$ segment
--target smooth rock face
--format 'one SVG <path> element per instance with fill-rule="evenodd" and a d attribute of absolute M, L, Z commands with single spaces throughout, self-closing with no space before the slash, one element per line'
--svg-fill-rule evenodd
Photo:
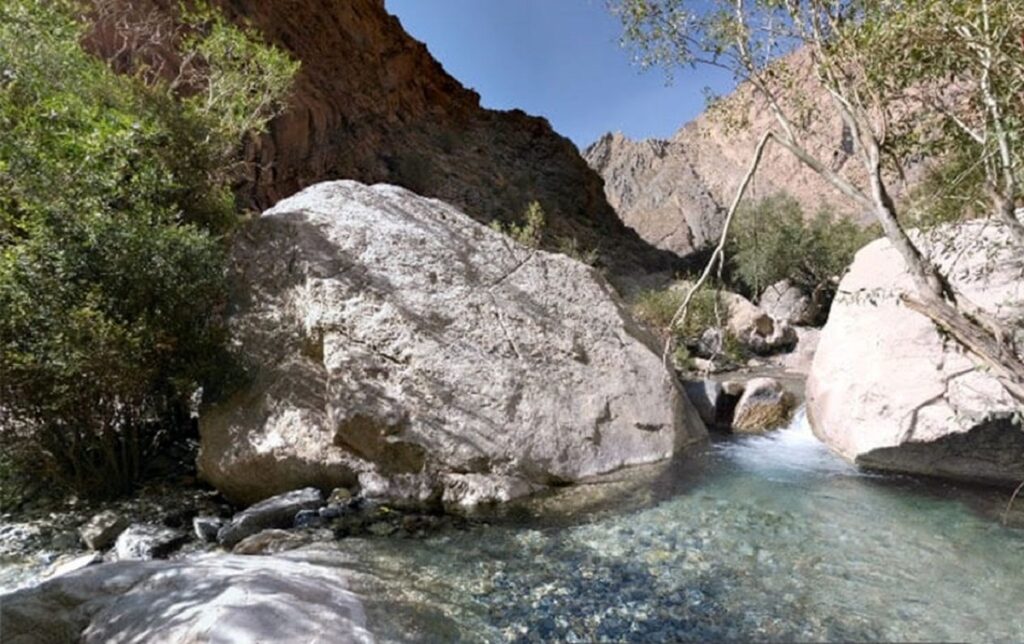
<path fill-rule="evenodd" d="M 901 259 L 885 239 L 862 248 L 840 286 L 816 353 L 807 386 L 808 412 L 815 433 L 833 449 L 856 463 L 873 468 L 1013 486 L 1024 480 L 1024 433 L 1009 422 L 1015 406 L 997 382 L 954 343 L 943 338 L 929 320 L 899 303 L 899 295 L 914 291 Z M 1007 320 L 1024 318 L 1024 254 L 1012 246 L 1003 228 L 994 222 L 975 222 L 942 227 L 924 236 L 915 235 L 928 255 L 934 257 L 955 288 L 991 315 Z"/>
<path fill-rule="evenodd" d="M 216 556 L 198 560 L 123 562 L 94 566 L 0 598 L 0 616 L 4 644 L 30 644 L 48 642 L 179 644 L 197 642 L 216 644 L 261 642 L 304 643 L 321 642 L 371 642 L 364 611 L 357 597 L 346 588 L 341 570 L 269 557 Z"/>
<path fill-rule="evenodd" d="M 42 579 L 49 579 L 72 573 L 87 567 L 98 564 L 103 562 L 103 556 L 99 553 L 95 552 L 81 555 L 66 555 L 58 558 L 42 575 Z"/>
<path fill-rule="evenodd" d="M 92 517 L 79 531 L 80 536 L 87 547 L 93 550 L 101 550 L 112 544 L 121 532 L 127 528 L 129 523 L 124 517 L 113 511 L 107 510 Z"/>
<path fill-rule="evenodd" d="M 240 283 L 248 285 L 232 323 L 250 363 L 260 366 L 251 386 L 232 399 L 201 413 L 200 473 L 233 500 L 251 501 L 303 485 L 329 488 L 352 485 L 366 472 L 385 478 L 421 477 L 429 496 L 457 500 L 458 490 L 445 489 L 445 474 L 455 473 L 520 478 L 532 485 L 569 482 L 629 465 L 658 461 L 706 435 L 704 426 L 653 349 L 654 342 L 631 319 L 612 290 L 593 269 L 568 258 L 522 247 L 441 202 L 425 199 L 398 187 L 339 182 L 317 185 L 269 210 L 240 235 L 233 252 Z"/>
<path fill-rule="evenodd" d="M 760 307 L 768 314 L 774 318 L 796 325 L 804 325 L 813 324 L 818 312 L 812 303 L 811 298 L 800 289 L 786 279 L 768 287 L 762 295 L 760 301 Z"/>
<path fill-rule="evenodd" d="M 280 494 L 257 503 L 236 514 L 227 525 L 222 526 L 217 534 L 217 541 L 228 548 L 249 536 L 269 528 L 291 528 L 298 511 L 319 508 L 324 502 L 322 493 L 317 488 L 305 488 Z"/>
<path fill-rule="evenodd" d="M 781 383 L 773 378 L 762 377 L 752 379 L 745 384 L 743 393 L 736 405 L 732 423 L 733 432 L 742 433 L 757 433 L 782 427 L 789 422 L 795 407 L 795 397 L 787 391 Z"/>

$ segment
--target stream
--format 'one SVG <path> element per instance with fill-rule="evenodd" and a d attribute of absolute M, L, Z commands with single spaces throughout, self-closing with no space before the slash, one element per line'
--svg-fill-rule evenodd
<path fill-rule="evenodd" d="M 904 478 L 863 474 L 834 455 L 813 437 L 802 412 L 789 428 L 767 436 L 729 439 L 649 472 L 635 470 L 616 482 L 571 489 L 475 528 L 438 535 L 425 540 L 355 539 L 340 543 L 355 572 L 352 584 L 366 599 L 371 630 L 384 641 L 697 640 L 833 640 L 1024 641 L 1024 530 L 1004 527 L 997 517 L 1007 495 Z"/>
<path fill-rule="evenodd" d="M 384 642 L 568 641 L 941 641 L 1024 642 L 1024 509 L 1016 507 L 1007 527 L 1000 519 L 1010 493 L 910 478 L 863 473 L 834 455 L 812 435 L 802 411 L 788 428 L 763 436 L 719 438 L 668 463 L 622 471 L 599 482 L 576 486 L 459 522 L 420 538 L 373 536 L 322 541 L 278 556 L 335 566 L 347 585 L 363 598 L 371 632 Z M 8 590 L 35 583 L 44 564 L 33 559 L 0 566 L 0 585 Z"/>

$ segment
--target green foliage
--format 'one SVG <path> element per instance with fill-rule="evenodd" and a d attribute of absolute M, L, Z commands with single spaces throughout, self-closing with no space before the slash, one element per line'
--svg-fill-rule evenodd
<path fill-rule="evenodd" d="M 584 249 L 575 237 L 561 236 L 557 238 L 557 251 L 585 264 L 592 266 L 597 264 L 599 257 L 598 250 L 594 248 Z"/>
<path fill-rule="evenodd" d="M 769 197 L 744 207 L 737 215 L 732 228 L 727 254 L 733 278 L 752 295 L 758 296 L 769 286 L 786 278 L 809 294 L 831 293 L 858 250 L 879 235 L 875 227 L 863 229 L 848 218 L 834 216 L 827 211 L 821 211 L 808 222 L 799 203 L 789 195 L 782 194 Z"/>
<path fill-rule="evenodd" d="M 912 190 L 905 208 L 905 221 L 910 227 L 929 228 L 942 224 L 959 222 L 987 215 L 990 206 L 984 169 L 968 154 L 962 151 L 951 151 L 945 159 L 928 171 L 924 178 Z"/>
<path fill-rule="evenodd" d="M 565 236 L 550 236 L 547 227 L 547 217 L 539 202 L 534 201 L 529 203 L 522 216 L 522 223 L 514 223 L 504 224 L 496 220 L 491 222 L 490 227 L 494 230 L 510 237 L 518 243 L 524 246 L 535 249 L 540 248 L 549 242 L 547 247 L 583 263 L 593 266 L 597 263 L 599 257 L 597 249 L 584 249 L 575 237 Z"/>
<path fill-rule="evenodd" d="M 528 206 L 523 215 L 523 224 L 510 223 L 505 225 L 496 220 L 491 223 L 491 228 L 510 237 L 520 244 L 530 248 L 539 248 L 543 240 L 546 223 L 546 215 L 539 202 L 533 201 Z"/>
<path fill-rule="evenodd" d="M 924 153 L 949 159 L 946 178 L 951 180 L 965 173 L 972 179 L 985 176 L 997 193 L 1008 191 L 1003 170 L 1011 170 L 1018 183 L 1024 178 L 1024 107 L 1020 97 L 1024 87 L 1024 45 L 1019 34 L 1024 33 L 1024 6 L 1017 0 L 918 0 L 875 0 L 866 3 L 862 19 L 847 25 L 833 47 L 837 55 L 848 58 L 855 54 L 863 69 L 863 84 L 868 91 L 885 96 L 904 97 L 931 117 L 922 124 L 890 132 L 891 146 L 900 154 Z M 936 204 L 940 211 L 925 218 L 947 219 L 955 199 Z"/>
<path fill-rule="evenodd" d="M 0 395 L 5 421 L 0 431 L 7 450 L 52 480 L 91 495 L 122 492 L 142 474 L 147 456 L 188 420 L 189 400 L 200 386 L 214 396 L 233 376 L 221 316 L 228 296 L 221 236 L 237 218 L 231 189 L 240 142 L 246 133 L 260 130 L 279 108 L 296 66 L 281 54 L 209 13 L 192 13 L 191 37 L 182 40 L 179 55 L 197 65 L 186 96 L 170 81 L 137 73 L 120 75 L 79 47 L 85 26 L 75 18 L 75 3 L 8 0 L 0 9 L 0 184 Z"/>
<path fill-rule="evenodd" d="M 637 296 L 632 307 L 634 316 L 654 329 L 663 340 L 671 336 L 676 347 L 674 357 L 676 365 L 682 368 L 692 368 L 693 349 L 707 329 L 723 329 L 724 337 L 723 356 L 734 362 L 738 362 L 744 357 L 744 351 L 738 339 L 726 329 L 730 311 L 720 289 L 705 285 L 695 293 L 689 304 L 686 317 L 670 327 L 673 319 L 682 304 L 691 285 L 686 282 L 681 282 L 664 289 L 644 291 Z"/>

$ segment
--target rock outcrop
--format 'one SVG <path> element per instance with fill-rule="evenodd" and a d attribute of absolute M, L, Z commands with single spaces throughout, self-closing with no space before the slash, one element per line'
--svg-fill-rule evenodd
<path fill-rule="evenodd" d="M 372 642 L 373 638 L 366 628 L 366 617 L 360 600 L 345 587 L 342 572 L 333 568 L 270 557 L 221 556 L 195 560 L 124 562 L 92 566 L 0 598 L 0 621 L 3 641 L 8 644 L 30 644 L 40 642 L 80 642 L 84 644 L 122 642 L 177 644 L 185 642 Z"/>
<path fill-rule="evenodd" d="M 739 433 L 759 433 L 783 427 L 789 422 L 796 406 L 796 399 L 778 380 L 768 377 L 757 377 L 745 383 L 743 393 L 736 404 L 732 424 L 733 431 Z"/>
<path fill-rule="evenodd" d="M 1024 431 L 1012 423 L 1015 406 L 993 377 L 981 368 L 952 341 L 943 337 L 928 319 L 900 304 L 899 295 L 914 291 L 899 254 L 884 239 L 862 248 L 842 282 L 822 334 L 807 386 L 808 412 L 815 433 L 834 450 L 858 464 L 871 468 L 1014 486 L 1024 479 Z M 978 221 L 915 235 L 926 254 L 935 259 L 955 288 L 991 315 L 1006 320 L 1024 320 L 1024 254 L 1012 245 L 1004 228 L 990 221 Z"/>
<path fill-rule="evenodd" d="M 603 178 L 608 201 L 627 225 L 656 247 L 684 256 L 706 247 L 718 239 L 721 233 L 724 211 L 718 196 L 713 195 L 689 155 L 685 144 L 671 141 L 652 140 L 632 141 L 620 133 L 606 135 L 585 150 L 584 154 L 587 161 Z"/>
<path fill-rule="evenodd" d="M 600 177 L 587 165 L 572 142 L 553 131 L 547 120 L 517 110 L 497 111 L 481 108 L 479 95 L 450 76 L 424 46 L 406 33 L 398 19 L 388 14 L 383 0 L 274 0 L 214 0 L 217 5 L 302 63 L 287 110 L 270 124 L 268 133 L 247 146 L 249 177 L 239 189 L 240 200 L 260 211 L 314 183 L 337 179 L 401 185 L 426 196 L 443 199 L 481 222 L 519 220 L 530 201 L 538 201 L 546 211 L 549 238 L 575 239 L 582 250 L 595 249 L 616 275 L 640 270 L 672 268 L 673 257 L 656 252 L 620 222 L 604 196 Z M 89 45 L 109 58 L 133 40 L 119 39 L 111 25 L 104 25 Z M 149 6 L 175 6 L 165 0 L 142 0 L 134 3 L 141 17 Z M 143 30 L 156 22 L 139 20 Z"/>
<path fill-rule="evenodd" d="M 748 85 L 743 85 L 713 108 L 682 127 L 670 140 L 633 141 L 619 133 L 607 133 L 583 152 L 585 160 L 604 178 L 606 196 L 624 222 L 651 244 L 682 256 L 708 247 L 720 237 L 726 207 L 734 198 L 736 189 L 748 169 L 752 153 L 764 133 L 778 126 L 765 100 Z M 851 162 L 852 140 L 831 103 L 831 98 L 818 87 L 805 52 L 797 52 L 786 59 L 786 75 L 794 84 L 786 91 L 805 100 L 804 104 L 790 106 L 793 113 L 815 114 L 802 141 L 811 153 L 858 183 L 866 178 L 858 161 Z M 823 206 L 864 221 L 864 213 L 852 208 L 850 201 L 779 146 L 769 146 L 745 199 L 750 201 L 784 191 L 795 197 L 810 217 Z M 920 164 L 908 162 L 905 169 L 909 184 L 920 176 Z M 890 186 L 896 198 L 903 194 L 901 182 Z M 905 118 L 918 118 L 911 112 L 906 112 Z"/>
<path fill-rule="evenodd" d="M 248 360 L 256 369 L 250 384 L 233 398 L 201 412 L 200 473 L 233 500 L 249 502 L 307 485 L 325 489 L 358 484 L 383 496 L 394 492 L 455 503 L 504 500 L 539 486 L 570 482 L 625 466 L 659 460 L 705 436 L 705 427 L 652 347 L 653 341 L 634 323 L 615 294 L 594 269 L 563 256 L 522 247 L 450 206 L 393 186 L 337 182 L 316 185 L 268 210 L 239 235 L 232 254 L 242 291 L 231 323 Z"/>

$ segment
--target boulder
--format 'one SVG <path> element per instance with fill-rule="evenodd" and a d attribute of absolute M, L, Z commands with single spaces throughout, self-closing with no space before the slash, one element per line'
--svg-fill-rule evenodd
<path fill-rule="evenodd" d="M 230 547 L 247 537 L 269 528 L 291 528 L 297 515 L 300 510 L 319 508 L 324 502 L 322 493 L 314 488 L 305 488 L 277 495 L 255 504 L 236 514 L 227 524 L 220 528 L 217 534 L 217 542 L 226 547 Z"/>
<path fill-rule="evenodd" d="M 231 399 L 201 410 L 200 474 L 234 501 L 252 502 L 298 486 L 350 487 L 368 473 L 387 479 L 419 477 L 409 490 L 429 500 L 458 496 L 445 489 L 447 473 L 519 478 L 534 486 L 567 483 L 627 466 L 660 460 L 705 437 L 705 428 L 659 357 L 655 342 L 631 319 L 615 293 L 594 269 L 564 256 L 523 247 L 447 205 L 396 187 L 343 181 L 315 185 L 267 211 L 238 236 L 232 254 L 242 290 L 231 323 L 248 363 L 257 366 L 249 385 Z"/>
<path fill-rule="evenodd" d="M 795 349 L 790 352 L 772 356 L 770 362 L 788 372 L 804 376 L 809 374 L 813 360 L 820 338 L 821 333 L 819 329 L 810 327 L 794 327 L 798 339 Z"/>
<path fill-rule="evenodd" d="M 225 519 L 219 517 L 201 516 L 193 517 L 193 531 L 195 535 L 200 541 L 209 543 L 217 541 L 217 536 L 219 531 L 226 523 Z"/>
<path fill-rule="evenodd" d="M 726 429 L 731 426 L 732 418 L 739 398 L 743 391 L 744 383 L 739 383 L 739 388 L 731 387 L 727 390 L 720 382 L 709 379 L 685 382 L 684 388 L 689 398 L 700 414 L 705 423 L 709 428 Z"/>
<path fill-rule="evenodd" d="M 79 529 L 79 535 L 88 548 L 95 550 L 101 550 L 112 544 L 121 532 L 127 528 L 129 523 L 124 517 L 113 511 L 107 510 L 94 515 L 88 522 Z"/>
<path fill-rule="evenodd" d="M 103 556 L 95 552 L 84 554 L 71 554 L 58 557 L 41 575 L 41 579 L 49 579 L 72 573 L 92 565 L 103 563 Z"/>
<path fill-rule="evenodd" d="M 310 543 L 309 535 L 278 529 L 268 529 L 249 536 L 237 543 L 232 550 L 232 554 L 243 555 L 265 555 L 278 553 L 296 549 Z"/>
<path fill-rule="evenodd" d="M 766 355 L 791 350 L 797 342 L 797 336 L 789 323 L 784 320 L 774 318 L 741 295 L 729 292 L 723 292 L 723 297 L 729 314 L 728 329 L 740 343 L 757 355 Z"/>
<path fill-rule="evenodd" d="M 773 318 L 794 325 L 809 325 L 814 324 L 819 312 L 808 295 L 804 291 L 787 280 L 783 280 L 768 287 L 762 295 L 759 303 L 762 310 Z"/>
<path fill-rule="evenodd" d="M 745 385 L 742 395 L 736 405 L 732 423 L 733 431 L 739 433 L 759 433 L 785 426 L 791 419 L 796 403 L 795 397 L 776 379 L 765 377 L 750 379 Z"/>
<path fill-rule="evenodd" d="M 956 344 L 939 333 L 926 317 L 903 306 L 900 297 L 915 292 L 900 256 L 885 239 L 862 248 L 840 286 L 818 346 L 807 385 L 808 413 L 814 433 L 834 450 L 857 464 L 876 469 L 912 473 L 1009 486 L 1024 480 L 1024 434 L 1011 420 L 1017 407 L 994 378 Z M 1024 253 L 1014 247 L 1002 225 L 989 221 L 977 221 L 913 234 L 926 256 L 932 257 L 955 288 L 993 317 L 1009 321 L 1024 319 Z"/>
<path fill-rule="evenodd" d="M 188 536 L 184 532 L 163 526 L 148 524 L 133 524 L 119 535 L 115 543 L 113 551 L 114 559 L 119 561 L 134 560 L 146 560 L 165 557 L 187 540 Z"/>
<path fill-rule="evenodd" d="M 79 642 L 86 644 L 113 642 L 144 642 L 152 644 L 175 644 L 188 642 L 369 642 L 374 640 L 366 628 L 365 612 L 358 598 L 346 588 L 343 573 L 335 568 L 269 557 L 218 556 L 191 560 L 111 563 L 93 566 L 54 579 L 37 586 L 0 597 L 0 620 L 5 644 L 27 644 L 39 642 Z"/>

